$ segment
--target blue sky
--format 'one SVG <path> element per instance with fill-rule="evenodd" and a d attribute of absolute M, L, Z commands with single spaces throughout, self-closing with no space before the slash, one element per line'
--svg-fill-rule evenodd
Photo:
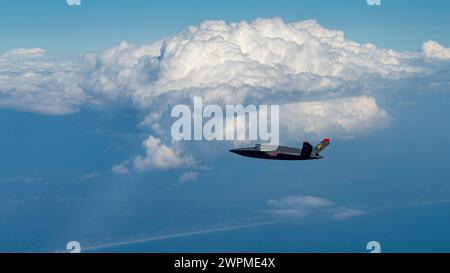
<path fill-rule="evenodd" d="M 325 27 L 343 30 L 349 38 L 362 42 L 371 42 L 381 47 L 406 50 L 418 50 L 424 41 L 430 39 L 435 40 L 439 38 L 440 42 L 448 45 L 450 41 L 447 32 L 450 21 L 447 15 L 450 4 L 439 0 L 426 1 L 388 0 L 382 1 L 382 6 L 375 7 L 367 5 L 365 0 L 335 1 L 324 0 L 312 1 L 228 1 L 220 3 L 208 1 L 144 1 L 138 0 L 127 2 L 116 1 L 106 3 L 100 0 L 84 0 L 81 6 L 69 7 L 64 0 L 45 1 L 38 4 L 30 0 L 4 2 L 0 11 L 0 33 L 2 38 L 0 48 L 3 51 L 14 48 L 25 47 L 44 47 L 53 55 L 76 55 L 90 51 L 108 48 L 124 40 L 136 43 L 148 43 L 181 31 L 190 25 L 196 25 L 205 20 L 216 19 L 234 22 L 279 16 L 286 21 L 298 21 L 308 19 L 316 19 Z"/>
<path fill-rule="evenodd" d="M 402 1 L 384 0 L 379 7 L 368 6 L 364 0 L 339 1 L 228 1 L 221 3 L 205 1 L 172 1 L 168 2 L 83 0 L 80 7 L 70 7 L 62 0 L 36 2 L 22 0 L 3 2 L 0 11 L 0 169 L 0 252 L 26 251 L 35 252 L 64 250 L 67 241 L 76 240 L 88 251 L 149 252 L 366 252 L 366 243 L 377 239 L 382 245 L 382 250 L 390 252 L 450 252 L 450 192 L 448 163 L 450 159 L 449 91 L 450 3 L 439 1 Z M 325 112 L 324 117 L 308 111 L 309 115 L 290 120 L 299 135 L 283 138 L 285 144 L 297 146 L 307 137 L 312 143 L 330 135 L 333 144 L 323 153 L 325 160 L 311 162 L 271 162 L 241 158 L 227 152 L 232 145 L 228 143 L 185 142 L 178 146 L 157 129 L 138 125 L 152 114 L 162 112 L 163 116 L 154 125 L 170 128 L 167 109 L 173 103 L 187 101 L 164 92 L 175 86 L 182 92 L 196 92 L 197 87 L 210 96 L 217 95 L 214 85 L 230 71 L 246 72 L 230 65 L 216 80 L 214 73 L 219 68 L 200 66 L 214 60 L 206 58 L 198 66 L 212 73 L 180 82 L 171 82 L 177 72 L 194 66 L 190 51 L 178 58 L 153 56 L 151 52 L 142 59 L 143 68 L 132 66 L 130 80 L 121 78 L 129 67 L 120 63 L 133 58 L 141 48 L 169 36 L 168 43 L 179 49 L 176 40 L 191 36 L 181 31 L 210 19 L 236 22 L 281 16 L 283 30 L 290 23 L 314 18 L 324 28 L 344 31 L 346 40 L 374 44 L 379 48 L 393 49 L 398 55 L 368 47 L 340 64 L 345 68 L 330 72 L 326 69 L 336 58 L 327 51 L 328 44 L 316 49 L 312 40 L 306 67 L 283 60 L 278 62 L 293 70 L 300 69 L 299 80 L 291 83 L 280 64 L 279 84 L 265 88 L 252 85 L 245 73 L 236 73 L 233 77 L 247 84 L 244 94 L 229 86 L 223 87 L 245 97 L 244 103 L 264 97 L 264 102 L 278 103 L 312 101 Z M 162 146 L 146 147 L 142 143 L 155 135 L 166 147 L 191 154 L 200 164 L 165 169 L 151 156 Z M 303 69 L 319 79 L 329 78 L 330 86 L 317 88 L 318 95 L 304 95 L 316 82 L 303 77 Z M 145 170 L 138 170 L 133 162 L 138 155 L 149 160 Z M 182 184 L 179 177 L 188 172 L 196 172 L 197 179 Z M 254 71 L 268 78 L 274 73 L 263 60 L 264 67 Z M 141 90 L 164 95 L 152 97 L 155 101 L 142 99 Z M 28 51 L 10 51 L 19 48 L 43 48 L 47 55 Z M 94 52 L 93 64 L 79 60 L 88 52 Z M 111 169 L 118 164 L 126 166 L 127 174 L 119 174 Z M 123 40 L 137 45 L 120 50 L 116 48 Z M 169 66 L 168 72 L 145 64 L 156 63 Z M 110 49 L 119 58 L 110 60 L 104 49 Z M 283 43 L 274 53 L 291 51 Z M 310 66 L 322 62 L 328 65 L 309 71 Z M 429 40 L 437 42 L 441 47 L 422 45 Z M 333 47 L 342 56 L 354 55 Z M 218 53 L 224 60 L 230 57 L 218 49 Z M 280 213 L 293 213 L 297 216 L 280 217 Z M 160 85 L 147 85 L 157 77 Z M 277 25 L 278 21 L 268 20 L 265 25 Z M 211 30 L 215 25 L 206 25 L 205 30 Z M 202 82 L 201 88 L 190 83 Z M 251 97 L 259 91 L 263 95 Z M 340 45 L 333 39 L 332 46 Z"/>

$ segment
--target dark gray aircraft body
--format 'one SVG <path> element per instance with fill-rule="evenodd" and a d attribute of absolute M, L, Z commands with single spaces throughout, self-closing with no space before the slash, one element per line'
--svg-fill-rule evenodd
<path fill-rule="evenodd" d="M 230 150 L 230 152 L 243 156 L 247 157 L 264 159 L 275 160 L 315 160 L 324 158 L 320 154 L 330 143 L 330 139 L 325 139 L 314 148 L 310 143 L 306 142 L 303 143 L 303 147 L 301 149 L 292 147 L 280 146 L 269 145 L 263 144 L 258 144 L 254 147 L 237 149 Z"/>

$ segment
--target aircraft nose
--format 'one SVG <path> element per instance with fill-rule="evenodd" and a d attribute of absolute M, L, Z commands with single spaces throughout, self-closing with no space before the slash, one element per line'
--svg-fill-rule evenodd
<path fill-rule="evenodd" d="M 242 153 L 241 149 L 232 149 L 228 151 L 235 154 L 241 155 Z"/>

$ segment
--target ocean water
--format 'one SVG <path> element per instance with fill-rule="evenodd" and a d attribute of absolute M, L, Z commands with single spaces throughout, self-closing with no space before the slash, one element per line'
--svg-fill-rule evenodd
<path fill-rule="evenodd" d="M 346 221 L 335 221 L 315 219 L 311 221 L 282 223 L 203 234 L 138 243 L 113 247 L 100 248 L 89 252 L 169 253 L 173 252 L 180 253 L 228 252 L 235 253 L 249 252 L 270 253 L 339 252 L 363 253 L 368 252 L 366 248 L 368 241 L 377 241 L 381 243 L 381 252 L 450 252 L 450 203 L 429 205 L 415 205 L 405 208 L 387 208 L 369 213 L 365 216 Z"/>

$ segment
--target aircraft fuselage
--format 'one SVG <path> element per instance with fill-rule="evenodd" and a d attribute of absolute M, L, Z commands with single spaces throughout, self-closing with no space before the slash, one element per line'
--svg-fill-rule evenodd
<path fill-rule="evenodd" d="M 301 149 L 292 147 L 281 146 L 277 146 L 266 144 L 258 144 L 254 147 L 237 149 L 230 150 L 230 152 L 243 156 L 247 157 L 263 159 L 274 160 L 289 160 L 293 161 L 300 160 L 311 160 L 324 159 L 319 153 L 325 149 L 330 143 L 330 139 L 326 138 L 320 143 L 314 147 L 308 142 L 304 142 Z"/>
<path fill-rule="evenodd" d="M 263 159 L 274 160 L 289 160 L 293 161 L 298 160 L 315 160 L 323 158 L 321 157 L 315 157 L 303 155 L 301 153 L 301 149 L 281 146 L 274 150 L 263 151 L 257 147 L 246 148 L 236 149 L 230 150 L 230 152 L 243 156 L 247 157 Z"/>

